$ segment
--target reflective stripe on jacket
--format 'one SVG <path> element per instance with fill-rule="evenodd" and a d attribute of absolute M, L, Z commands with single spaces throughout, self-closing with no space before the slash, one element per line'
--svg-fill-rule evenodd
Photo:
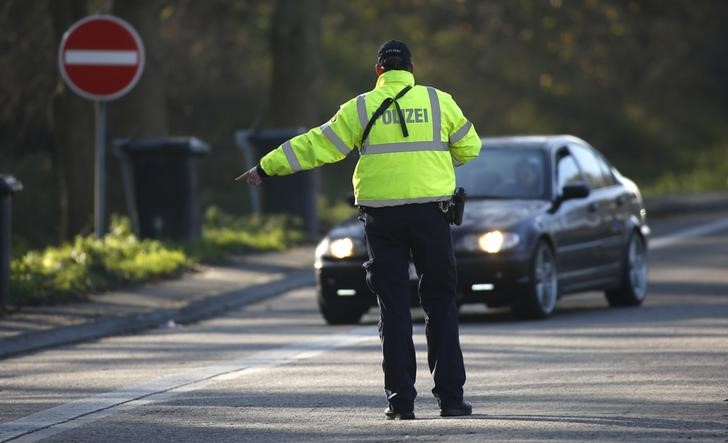
<path fill-rule="evenodd" d="M 379 78 L 374 90 L 356 97 L 342 105 L 337 113 L 329 122 L 287 141 L 261 159 L 260 166 L 267 175 L 285 175 L 342 160 L 355 148 L 359 149 L 360 156 L 352 178 L 357 206 L 375 207 L 448 200 L 455 189 L 454 167 L 463 164 L 478 156 L 482 144 L 475 130 L 450 95 L 431 87 L 415 86 L 413 74 L 405 70 L 385 71 Z M 373 126 L 367 140 L 360 147 L 362 134 L 370 118 L 385 99 L 394 97 L 407 85 L 414 87 L 398 100 L 409 132 L 408 138 L 403 136 L 395 106 L 391 105 Z"/>

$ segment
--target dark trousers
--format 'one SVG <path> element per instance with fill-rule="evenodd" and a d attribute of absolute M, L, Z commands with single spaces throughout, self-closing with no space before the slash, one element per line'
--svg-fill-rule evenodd
<path fill-rule="evenodd" d="M 379 208 L 364 208 L 361 218 L 364 222 L 370 260 L 365 263 L 368 287 L 377 295 L 380 311 L 379 329 L 383 353 L 383 366 L 387 398 L 393 408 L 404 411 L 413 410 L 415 396 L 416 362 L 412 334 L 412 322 L 410 312 L 410 287 L 408 269 L 411 255 L 419 278 L 419 298 L 426 315 L 426 332 L 429 368 L 434 380 L 433 393 L 442 407 L 457 405 L 462 401 L 465 373 L 459 339 L 456 300 L 456 272 L 449 223 L 437 204 L 428 203 Z"/>

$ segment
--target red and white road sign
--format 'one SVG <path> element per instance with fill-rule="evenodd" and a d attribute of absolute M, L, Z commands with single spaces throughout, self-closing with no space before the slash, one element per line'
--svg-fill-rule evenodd
<path fill-rule="evenodd" d="M 83 19 L 77 22 L 65 33 L 59 48 L 58 62 L 62 76 L 69 87 L 80 96 L 95 101 L 109 101 L 123 96 L 133 88 L 143 73 L 145 55 L 142 41 L 135 29 L 126 21 L 110 15 L 95 15 Z"/>

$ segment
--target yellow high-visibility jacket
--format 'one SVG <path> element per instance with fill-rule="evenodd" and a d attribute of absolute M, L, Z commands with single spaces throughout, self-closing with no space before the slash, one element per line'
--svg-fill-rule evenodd
<path fill-rule="evenodd" d="M 356 202 L 358 206 L 376 207 L 449 200 L 454 192 L 455 184 L 454 168 L 477 157 L 481 148 L 481 141 L 475 130 L 450 95 L 431 87 L 415 85 L 413 73 L 402 70 L 392 70 L 379 76 L 375 89 L 360 95 L 343 104 L 335 116 L 325 124 L 289 140 L 263 157 L 259 165 L 266 175 L 285 175 L 342 160 L 354 149 L 359 149 L 360 156 L 352 178 Z M 407 85 L 413 87 L 398 100 L 410 136 L 403 137 L 395 104 L 391 105 L 375 123 L 362 147 L 362 134 L 370 118 L 386 98 L 393 98 Z"/>

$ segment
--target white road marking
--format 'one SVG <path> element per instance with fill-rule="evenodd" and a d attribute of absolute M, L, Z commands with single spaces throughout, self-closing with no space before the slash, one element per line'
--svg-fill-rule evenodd
<path fill-rule="evenodd" d="M 123 66 L 133 66 L 138 64 L 139 60 L 139 55 L 137 51 L 133 50 L 67 50 L 64 54 L 64 61 L 66 65 L 100 65 Z"/>
<path fill-rule="evenodd" d="M 137 385 L 79 400 L 42 411 L 13 421 L 0 424 L 0 442 L 35 442 L 55 434 L 79 427 L 102 418 L 186 392 L 197 390 L 214 383 L 230 380 L 300 360 L 307 359 L 336 348 L 354 345 L 364 341 L 378 339 L 376 327 L 372 326 L 356 327 L 344 333 L 320 335 L 309 340 L 258 353 L 237 359 L 162 377 Z"/>
<path fill-rule="evenodd" d="M 682 230 L 669 235 L 656 238 L 649 241 L 649 249 L 652 250 L 660 249 L 666 247 L 671 246 L 684 240 L 690 238 L 717 232 L 722 230 L 728 228 L 728 219 L 724 219 L 718 221 L 705 224 Z"/>

